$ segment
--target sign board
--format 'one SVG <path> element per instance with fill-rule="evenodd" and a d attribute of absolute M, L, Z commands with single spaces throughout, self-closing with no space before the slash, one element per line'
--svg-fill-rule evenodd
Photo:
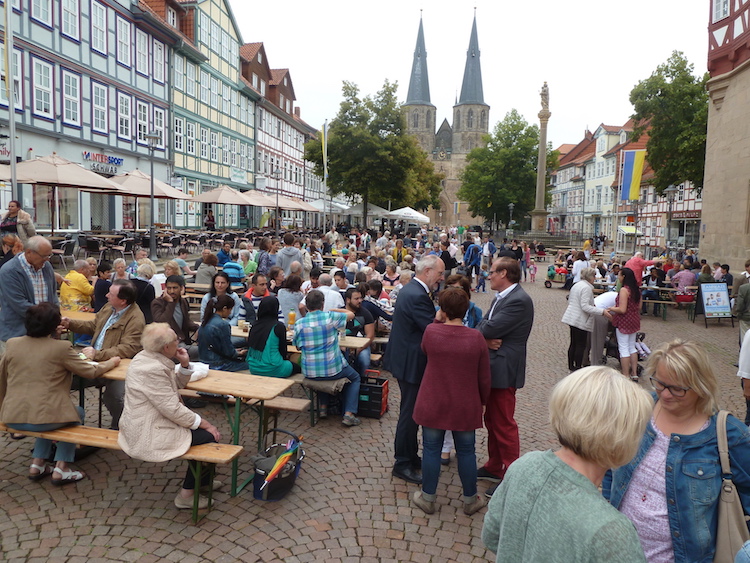
<path fill-rule="evenodd" d="M 230 180 L 235 183 L 243 184 L 247 184 L 247 172 L 240 168 L 230 167 Z"/>
<path fill-rule="evenodd" d="M 728 288 L 726 283 L 708 283 L 700 285 L 700 295 L 704 308 L 706 319 L 711 318 L 728 318 L 732 316 L 729 298 Z"/>

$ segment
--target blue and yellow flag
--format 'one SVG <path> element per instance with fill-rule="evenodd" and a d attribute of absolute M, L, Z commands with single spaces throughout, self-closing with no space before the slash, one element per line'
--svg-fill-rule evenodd
<path fill-rule="evenodd" d="M 621 197 L 621 201 L 636 200 L 640 199 L 640 185 L 646 154 L 646 150 L 635 150 L 631 151 L 623 151 L 622 183 Z"/>

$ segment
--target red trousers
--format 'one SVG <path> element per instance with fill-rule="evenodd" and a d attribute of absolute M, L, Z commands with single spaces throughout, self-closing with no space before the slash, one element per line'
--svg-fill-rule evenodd
<path fill-rule="evenodd" d="M 488 449 L 489 459 L 483 467 L 491 473 L 503 477 L 509 465 L 520 457 L 520 443 L 518 426 L 514 418 L 516 399 L 516 388 L 497 389 L 493 388 L 486 406 L 484 421 L 488 432 Z"/>

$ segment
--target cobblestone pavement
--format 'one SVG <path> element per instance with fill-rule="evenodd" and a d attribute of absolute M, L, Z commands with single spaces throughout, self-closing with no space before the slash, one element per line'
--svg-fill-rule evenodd
<path fill-rule="evenodd" d="M 485 561 L 492 555 L 481 545 L 480 534 L 484 510 L 469 518 L 461 512 L 461 491 L 455 460 L 444 470 L 439 487 L 439 510 L 429 517 L 410 505 L 408 496 L 418 488 L 391 477 L 392 445 L 399 400 L 397 384 L 391 380 L 390 411 L 381 419 L 364 419 L 360 427 L 349 429 L 331 417 L 310 429 L 307 415 L 281 414 L 279 426 L 304 435 L 305 460 L 294 490 L 279 503 L 255 501 L 249 488 L 234 498 L 218 492 L 214 509 L 198 526 L 191 524 L 189 511 L 178 511 L 171 505 L 186 467 L 180 462 L 157 464 L 129 460 L 122 452 L 101 451 L 78 463 L 90 477 L 79 483 L 57 489 L 47 480 L 32 484 L 26 477 L 30 460 L 31 439 L 12 441 L 5 433 L 0 438 L 4 461 L 0 467 L 0 559 L 8 561 L 236 561 L 417 561 Z M 566 374 L 567 327 L 559 322 L 566 305 L 567 290 L 545 289 L 540 281 L 522 285 L 533 297 L 537 313 L 529 344 L 527 386 L 518 393 L 517 418 L 520 426 L 522 452 L 555 446 L 547 421 L 547 396 L 553 384 Z M 678 336 L 705 343 L 722 386 L 722 404 L 744 417 L 744 403 L 735 377 L 739 328 L 732 328 L 728 320 L 714 321 L 705 329 L 702 318 L 689 323 L 685 311 L 670 309 L 667 322 L 649 315 L 641 320 L 650 348 Z M 200 413 L 219 425 L 224 437 L 230 433 L 219 405 L 211 405 Z M 249 456 L 255 453 L 256 435 L 251 424 L 244 435 L 246 470 Z M 486 458 L 486 433 L 480 429 L 476 446 L 480 463 Z M 492 293 L 474 295 L 475 301 L 486 311 Z M 93 424 L 95 398 L 90 390 L 88 421 Z M 220 477 L 228 482 L 228 468 L 219 468 Z"/>

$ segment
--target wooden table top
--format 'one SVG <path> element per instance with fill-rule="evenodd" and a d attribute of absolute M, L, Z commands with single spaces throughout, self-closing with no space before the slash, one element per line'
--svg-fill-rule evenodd
<path fill-rule="evenodd" d="M 209 375 L 205 378 L 195 382 L 188 383 L 186 388 L 194 391 L 227 395 L 231 395 L 245 399 L 266 400 L 273 399 L 291 387 L 296 382 L 289 379 L 259 376 L 243 373 L 214 370 L 209 370 Z M 123 359 L 119 366 L 105 373 L 102 377 L 115 380 L 125 380 L 128 368 L 132 360 L 128 359 Z"/>
<path fill-rule="evenodd" d="M 186 283 L 185 286 L 188 289 L 190 289 L 198 292 L 202 291 L 203 293 L 208 292 L 210 288 L 210 284 L 204 284 L 189 282 L 191 283 Z"/>
<path fill-rule="evenodd" d="M 364 337 L 345 336 L 343 337 L 339 336 L 339 345 L 340 347 L 357 349 L 363 346 L 367 343 L 368 339 Z M 244 332 L 239 326 L 231 326 L 231 333 L 232 337 L 236 337 L 247 338 L 249 332 Z M 288 334 L 289 341 L 292 341 Z"/>
<path fill-rule="evenodd" d="M 90 321 L 95 319 L 96 314 L 92 312 L 84 312 L 68 310 L 61 310 L 62 316 L 71 319 L 82 321 Z"/>

